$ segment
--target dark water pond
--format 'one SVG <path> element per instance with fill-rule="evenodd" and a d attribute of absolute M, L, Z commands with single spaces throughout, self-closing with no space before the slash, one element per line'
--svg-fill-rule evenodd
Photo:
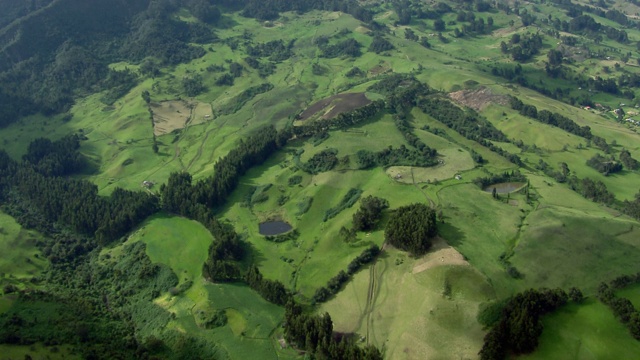
<path fill-rule="evenodd" d="M 484 191 L 492 193 L 494 188 L 495 188 L 497 193 L 500 194 L 504 194 L 513 192 L 522 188 L 525 184 L 526 183 L 518 182 L 508 182 L 504 183 L 500 183 L 491 185 L 485 188 Z"/>
<path fill-rule="evenodd" d="M 261 235 L 270 236 L 276 235 L 288 232 L 288 231 L 292 230 L 292 226 L 284 221 L 268 221 L 270 222 L 259 223 L 259 232 Z"/>

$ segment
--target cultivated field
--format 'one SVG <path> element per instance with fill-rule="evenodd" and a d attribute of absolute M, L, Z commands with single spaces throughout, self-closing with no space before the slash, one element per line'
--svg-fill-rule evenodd
<path fill-rule="evenodd" d="M 212 118 L 212 113 L 210 105 L 199 102 L 191 102 L 184 100 L 177 100 L 173 101 L 164 101 L 157 103 L 150 103 L 150 108 L 153 114 L 154 135 L 158 136 L 165 135 L 184 128 L 189 125 L 196 125 L 205 122 Z"/>
<path fill-rule="evenodd" d="M 248 170 L 228 200 L 216 208 L 216 216 L 232 225 L 246 242 L 249 255 L 242 267 L 255 263 L 266 278 L 281 281 L 309 310 L 312 295 L 372 243 L 385 248 L 376 262 L 359 271 L 333 298 L 312 311 L 330 313 L 338 332 L 355 333 L 364 343 L 379 346 L 387 359 L 476 358 L 486 332 L 476 319 L 479 306 L 531 288 L 580 287 L 588 298 L 584 304 L 566 306 L 545 318 L 539 349 L 523 359 L 569 359 L 634 358 L 640 347 L 604 305 L 593 299 L 598 283 L 639 271 L 640 233 L 638 222 L 616 210 L 591 201 L 535 168 L 542 160 L 554 168 L 565 162 L 574 176 L 602 181 L 616 197 L 615 207 L 633 198 L 639 189 L 640 171 L 627 169 L 607 177 L 585 164 L 590 157 L 605 153 L 584 138 L 524 116 L 510 108 L 507 95 L 513 95 L 534 106 L 569 117 L 609 143 L 615 159 L 624 148 L 640 160 L 640 138 L 635 127 L 618 121 L 612 113 L 585 109 L 577 103 L 585 96 L 603 105 L 622 108 L 637 119 L 638 101 L 577 86 L 572 79 L 552 78 L 543 72 L 548 50 L 557 48 L 560 40 L 543 32 L 543 51 L 522 65 L 524 79 L 537 86 L 559 91 L 576 102 L 571 106 L 491 73 L 491 66 L 515 67 L 515 60 L 500 50 L 500 42 L 510 43 L 512 36 L 545 30 L 547 23 L 524 27 L 520 15 L 475 11 L 476 18 L 495 20 L 492 30 L 483 35 L 454 36 L 454 31 L 465 24 L 454 11 L 445 14 L 444 40 L 439 38 L 432 19 L 414 19 L 403 26 L 391 5 L 384 2 L 376 7 L 375 19 L 390 30 L 383 36 L 396 48 L 377 54 L 367 50 L 373 40 L 369 26 L 342 12 L 286 12 L 270 25 L 232 13 L 224 16 L 231 26 L 216 28 L 217 43 L 200 45 L 207 54 L 188 63 L 162 68 L 162 74 L 152 79 L 141 76 L 135 88 L 108 107 L 101 100 L 103 93 L 80 97 L 69 111 L 73 117 L 30 115 L 0 131 L 0 144 L 13 158 L 20 159 L 32 139 L 45 136 L 54 140 L 72 132 L 83 136 L 80 150 L 91 162 L 78 178 L 91 180 L 105 196 L 117 187 L 142 191 L 142 181 L 156 183 L 149 191 L 155 194 L 173 171 L 188 171 L 196 181 L 212 175 L 215 162 L 265 125 L 281 128 L 322 118 L 328 119 L 386 97 L 367 89 L 390 73 L 408 73 L 461 105 L 475 110 L 509 139 L 492 144 L 523 159 L 522 167 L 415 108 L 406 114 L 412 133 L 422 142 L 438 151 L 440 164 L 428 168 L 405 166 L 359 170 L 355 154 L 360 150 L 378 152 L 388 148 L 411 147 L 394 122 L 391 110 L 342 131 L 329 131 L 326 139 L 293 139 L 263 163 Z M 207 283 L 201 273 L 213 237 L 199 222 L 164 214 L 157 214 L 143 223 L 124 242 L 102 252 L 116 256 L 126 244 L 143 241 L 150 260 L 171 267 L 186 290 L 175 296 L 165 291 L 149 303 L 173 314 L 166 328 L 143 327 L 140 335 L 170 338 L 187 332 L 210 345 L 222 359 L 293 359 L 305 356 L 291 349 L 280 349 L 284 308 L 268 303 L 246 285 Z M 48 266 L 36 247 L 39 234 L 22 228 L 10 217 L 0 212 L 0 284 L 24 288 Z M 439 238 L 430 252 L 418 259 L 384 244 L 384 228 L 392 209 L 418 202 L 428 204 L 438 211 Z M 590 79 L 636 73 L 638 30 L 628 26 L 629 42 L 623 45 L 608 39 L 584 41 L 594 55 L 588 59 L 574 46 L 562 66 Z M 359 202 L 324 222 L 327 211 L 338 205 L 351 188 L 390 201 L 377 229 L 357 233 L 354 242 L 344 242 L 340 229 L 351 228 Z M 248 64 L 247 45 L 279 40 L 291 45 L 292 56 L 276 63 L 274 73 L 264 76 Z M 529 189 L 494 198 L 474 184 L 472 180 L 519 169 L 527 177 Z M 276 244 L 258 233 L 258 223 L 271 219 L 285 220 L 299 232 L 299 237 Z M 326 37 L 329 44 L 352 38 L 361 43 L 362 57 L 323 57 L 317 39 Z M 310 175 L 298 166 L 326 149 L 335 149 L 340 163 L 332 170 Z M 541 21 L 550 15 L 569 22 L 572 18 L 553 4 L 520 4 Z M 202 78 L 204 91 L 188 100 L 178 80 L 196 74 Z M 201 315 L 223 311 L 229 322 L 215 329 L 203 329 Z M 231 85 L 216 85 L 219 76 L 235 62 L 243 68 Z M 1 345 L 0 355 L 23 358 L 28 348 Z M 243 100 L 244 90 L 266 82 L 274 88 Z M 618 292 L 640 308 L 639 287 L 635 286 Z M 49 354 L 39 343 L 30 355 L 70 357 L 63 346 L 59 354 Z M 429 41 L 430 49 L 404 36 L 408 28 Z M 0 296 L 0 314 L 11 306 L 16 296 Z M 199 21 L 184 9 L 175 16 L 187 22 Z M 153 122 L 141 93 L 150 93 Z M 138 69 L 138 64 L 116 63 L 113 69 Z M 345 75 L 357 66 L 364 75 L 351 77 Z M 471 156 L 475 151 L 486 161 L 477 165 Z M 602 24 L 614 25 L 611 20 L 593 15 Z M 313 74 L 314 64 L 325 71 L 324 75 Z M 624 63 L 620 57 L 628 51 L 633 57 Z"/>

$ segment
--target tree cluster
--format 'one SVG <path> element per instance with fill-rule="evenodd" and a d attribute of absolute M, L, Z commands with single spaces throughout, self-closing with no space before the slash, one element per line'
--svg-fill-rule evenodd
<path fill-rule="evenodd" d="M 616 173 L 622 170 L 622 164 L 611 157 L 608 158 L 599 154 L 596 154 L 588 160 L 587 160 L 586 164 L 606 176 L 610 174 Z"/>
<path fill-rule="evenodd" d="M 380 113 L 385 107 L 385 102 L 381 100 L 376 100 L 369 104 L 349 112 L 344 112 L 332 119 L 319 119 L 293 128 L 293 133 L 299 137 L 309 137 L 313 135 L 331 130 L 345 129 L 370 119 Z"/>
<path fill-rule="evenodd" d="M 508 142 L 507 137 L 500 131 L 494 127 L 491 123 L 472 112 L 462 110 L 449 101 L 435 97 L 427 97 L 419 100 L 417 105 L 424 113 L 428 114 L 465 137 L 471 140 L 485 139 L 503 142 Z"/>
<path fill-rule="evenodd" d="M 396 47 L 383 37 L 379 35 L 375 36 L 374 36 L 373 40 L 368 49 L 369 52 L 374 52 L 377 54 L 395 49 L 395 48 Z"/>
<path fill-rule="evenodd" d="M 0 173 L 3 179 L 0 183 L 1 197 L 5 198 L 9 212 L 20 221 L 28 222 L 33 227 L 48 229 L 51 223 L 59 223 L 79 233 L 94 237 L 104 243 L 114 240 L 126 233 L 147 217 L 158 210 L 158 199 L 146 192 L 134 192 L 118 188 L 108 197 L 99 196 L 97 186 L 87 181 L 63 177 L 74 173 L 79 170 L 84 162 L 78 153 L 78 137 L 72 136 L 53 142 L 46 139 L 38 139 L 31 143 L 22 163 L 14 162 L 4 151 L 0 157 Z"/>
<path fill-rule="evenodd" d="M 389 202 L 385 199 L 370 195 L 360 200 L 361 202 L 360 207 L 353 216 L 353 228 L 357 231 L 368 231 L 373 230 L 381 218 L 383 210 L 389 208 Z"/>
<path fill-rule="evenodd" d="M 321 316 L 305 314 L 301 306 L 290 300 L 285 307 L 284 337 L 287 342 L 299 348 L 311 352 L 316 358 L 321 359 L 368 360 L 382 360 L 382 355 L 379 350 L 372 346 L 368 346 L 361 348 L 354 340 L 349 337 L 344 335 L 340 337 L 333 333 L 333 325 L 332 320 L 328 313 Z"/>
<path fill-rule="evenodd" d="M 631 171 L 636 170 L 640 167 L 640 162 L 633 158 L 628 150 L 624 149 L 619 153 L 619 158 L 620 162 L 624 165 L 624 167 Z"/>
<path fill-rule="evenodd" d="M 362 46 L 357 40 L 350 38 L 332 45 L 330 44 L 320 45 L 320 50 L 322 51 L 321 56 L 325 58 L 350 57 L 355 58 L 361 57 L 362 53 L 361 48 Z"/>
<path fill-rule="evenodd" d="M 497 174 L 485 177 L 479 177 L 473 180 L 473 183 L 483 189 L 491 185 L 507 182 L 527 182 L 527 178 L 518 170 L 512 171 L 507 171 L 501 174 Z"/>
<path fill-rule="evenodd" d="M 275 73 L 276 65 L 272 62 L 260 62 L 257 58 L 249 56 L 244 59 L 246 64 L 250 67 L 257 70 L 260 77 L 264 78 Z"/>
<path fill-rule="evenodd" d="M 514 34 L 510 39 L 509 43 L 501 42 L 500 47 L 503 53 L 511 55 L 512 59 L 518 62 L 525 62 L 529 60 L 534 56 L 538 54 L 543 45 L 543 39 L 542 35 L 538 34 L 525 33 L 524 35 L 518 34 Z"/>
<path fill-rule="evenodd" d="M 574 176 L 569 179 L 569 186 L 575 191 L 579 193 L 584 197 L 593 201 L 605 204 L 606 205 L 610 205 L 614 202 L 615 198 L 614 194 L 609 191 L 608 190 L 603 182 L 599 180 L 594 180 L 587 178 L 581 180 Z"/>
<path fill-rule="evenodd" d="M 325 149 L 315 154 L 305 163 L 299 165 L 300 169 L 310 174 L 316 174 L 332 170 L 338 163 L 337 155 L 338 151 L 337 149 Z"/>
<path fill-rule="evenodd" d="M 482 360 L 493 360 L 504 359 L 509 353 L 522 354 L 533 352 L 538 344 L 538 339 L 542 332 L 543 326 L 541 322 L 542 316 L 555 310 L 566 303 L 568 299 L 567 293 L 560 289 L 551 290 L 547 289 L 534 290 L 530 289 L 511 298 L 502 310 L 502 316 L 498 322 L 485 336 L 483 346 L 479 353 Z"/>
<path fill-rule="evenodd" d="M 429 158 L 434 159 L 437 155 L 436 149 L 432 148 L 427 145 L 421 140 L 413 133 L 413 128 L 409 124 L 406 118 L 403 113 L 394 115 L 394 123 L 396 127 L 403 135 L 403 136 L 407 142 L 421 152 L 425 158 Z"/>
<path fill-rule="evenodd" d="M 392 213 L 385 229 L 385 240 L 394 246 L 402 250 L 407 251 L 414 255 L 420 255 L 426 252 L 431 246 L 431 239 L 437 235 L 436 216 L 435 211 L 425 204 L 417 203 L 395 209 Z"/>
<path fill-rule="evenodd" d="M 437 159 L 434 157 L 425 156 L 422 152 L 417 150 L 408 148 L 404 145 L 401 145 L 398 149 L 391 146 L 378 152 L 374 152 L 367 150 L 359 150 L 356 154 L 356 161 L 359 169 L 366 169 L 378 166 L 384 167 L 395 166 L 412 166 L 427 167 L 437 165 Z"/>
<path fill-rule="evenodd" d="M 623 204 L 623 211 L 628 215 L 638 220 L 640 220 L 640 192 L 638 192 L 633 200 L 629 201 L 630 200 L 625 200 Z"/>
<path fill-rule="evenodd" d="M 293 53 L 292 50 L 295 40 L 292 40 L 285 44 L 284 40 L 274 40 L 266 43 L 259 43 L 255 45 L 247 45 L 246 50 L 247 54 L 252 57 L 258 57 L 256 58 L 266 57 L 273 62 L 281 62 L 291 57 Z"/>

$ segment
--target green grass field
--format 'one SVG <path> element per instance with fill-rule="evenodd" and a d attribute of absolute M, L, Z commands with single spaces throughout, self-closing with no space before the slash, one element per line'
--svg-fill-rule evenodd
<path fill-rule="evenodd" d="M 640 254 L 640 232 L 635 222 L 620 219 L 593 217 L 583 214 L 578 214 L 556 208 L 539 210 L 527 218 L 528 228 L 521 236 L 512 259 L 513 264 L 524 274 L 523 286 L 561 287 L 567 289 L 575 285 L 588 293 L 594 293 L 599 283 L 606 279 L 614 278 L 637 266 L 635 260 Z M 635 241 L 619 240 L 618 235 L 626 235 L 628 239 L 635 239 Z M 598 276 L 592 276 L 595 272 Z"/>
<path fill-rule="evenodd" d="M 482 327 L 475 319 L 479 304 L 494 298 L 493 290 L 484 277 L 468 265 L 450 265 L 450 253 L 434 252 L 417 259 L 409 258 L 405 252 L 387 248 L 372 270 L 370 266 L 360 271 L 348 285 L 334 298 L 322 306 L 319 311 L 327 311 L 332 317 L 337 331 L 355 333 L 365 338 L 368 343 L 384 348 L 386 359 L 407 359 L 460 357 L 474 358 L 482 345 L 483 332 Z"/>
<path fill-rule="evenodd" d="M 36 246 L 36 242 L 43 236 L 34 231 L 23 229 L 12 217 L 0 212 L 0 255 L 0 286 L 14 285 L 19 289 L 30 288 L 34 286 L 30 281 L 30 279 L 39 275 L 48 266 L 48 262 L 42 255 Z M 0 313 L 3 307 L 0 301 Z"/>
<path fill-rule="evenodd" d="M 544 329 L 538 349 L 532 355 L 518 357 L 522 359 L 634 359 L 640 351 L 640 343 L 631 337 L 628 331 L 613 315 L 606 305 L 592 299 L 587 299 L 584 304 L 577 305 L 573 304 L 565 306 L 552 314 L 543 318 Z"/>
<path fill-rule="evenodd" d="M 640 309 L 640 285 L 635 285 L 629 286 L 623 289 L 618 291 L 615 296 L 622 297 L 629 299 L 633 304 L 636 309 Z"/>
<path fill-rule="evenodd" d="M 126 243 L 102 252 L 116 254 L 126 244 L 141 241 L 147 245 L 146 252 L 152 261 L 170 266 L 182 283 L 189 281 L 194 282 L 183 294 L 176 296 L 165 294 L 154 300 L 155 304 L 174 314 L 174 319 L 169 322 L 165 329 L 151 329 L 151 333 L 147 334 L 162 337 L 172 331 L 186 332 L 203 340 L 216 349 L 220 355 L 230 359 L 245 359 L 249 357 L 264 359 L 273 359 L 292 357 L 292 352 L 280 350 L 273 335 L 278 328 L 284 313 L 282 308 L 269 303 L 245 285 L 237 284 L 214 284 L 206 282 L 202 276 L 202 266 L 206 259 L 212 236 L 204 227 L 195 221 L 163 214 L 159 214 L 150 218 L 136 231 L 130 236 Z M 208 331 L 198 325 L 199 314 L 212 312 L 224 310 L 228 318 L 228 325 Z"/>
<path fill-rule="evenodd" d="M 209 231 L 196 221 L 178 217 L 173 217 L 163 214 L 159 214 L 150 218 L 135 232 L 128 239 L 129 243 L 143 241 L 146 245 L 146 251 L 150 259 L 156 263 L 162 263 L 171 267 L 181 282 L 190 280 L 195 282 L 201 278 L 202 267 L 207 257 L 207 250 L 213 239 Z"/>
<path fill-rule="evenodd" d="M 556 169 L 560 162 L 568 163 L 572 174 L 603 181 L 619 201 L 634 198 L 640 182 L 640 171 L 626 171 L 606 177 L 585 164 L 599 150 L 582 138 L 522 116 L 507 106 L 491 104 L 479 112 L 512 141 L 495 144 L 523 159 L 532 197 L 530 203 L 522 192 L 495 199 L 472 183 L 474 178 L 518 169 L 509 161 L 414 108 L 408 116 L 415 136 L 439 152 L 445 164 L 431 168 L 398 167 L 358 170 L 353 156 L 359 149 L 378 151 L 407 144 L 388 113 L 343 131 L 330 131 L 330 136 L 318 144 L 297 138 L 262 164 L 250 169 L 216 215 L 230 222 L 249 244 L 250 256 L 243 265 L 256 262 L 265 278 L 281 280 L 304 303 L 370 244 L 382 245 L 388 210 L 377 230 L 357 234 L 357 241 L 348 245 L 338 236 L 342 226 L 349 228 L 359 203 L 324 222 L 325 211 L 337 205 L 351 187 L 363 190 L 362 197 L 372 195 L 388 199 L 391 209 L 417 202 L 428 203 L 443 213 L 439 231 L 457 262 L 437 264 L 436 250 L 417 260 L 389 247 L 375 265 L 359 271 L 338 295 L 318 309 L 331 313 L 337 331 L 354 332 L 384 350 L 388 359 L 476 358 L 485 332 L 475 319 L 479 304 L 534 287 L 579 287 L 590 296 L 599 282 L 637 271 L 640 248 L 638 222 L 587 199 L 534 169 L 541 159 Z M 374 18 L 391 29 L 385 36 L 396 48 L 379 55 L 366 51 L 372 39 L 365 24 L 342 12 L 285 13 L 270 26 L 235 13 L 224 16 L 233 26 L 215 30 L 221 41 L 204 47 L 204 57 L 166 69 L 155 79 L 145 79 L 110 107 L 100 102 L 101 93 L 78 98 L 66 123 L 61 116 L 32 115 L 0 131 L 0 144 L 13 158 L 20 159 L 32 139 L 44 136 L 56 139 L 73 132 L 85 135 L 80 150 L 91 162 L 79 177 L 94 182 L 105 196 L 118 187 L 140 191 L 144 179 L 161 185 L 175 171 L 189 171 L 196 181 L 211 175 L 216 161 L 249 135 L 270 124 L 280 129 L 292 122 L 295 115 L 317 101 L 344 92 L 364 92 L 386 72 L 411 73 L 435 90 L 455 91 L 473 84 L 485 86 L 496 94 L 519 96 L 524 102 L 566 116 L 610 142 L 614 158 L 624 148 L 640 160 L 638 129 L 616 122 L 613 116 L 572 106 L 511 83 L 486 71 L 491 64 L 516 64 L 499 47 L 514 35 L 540 30 L 524 26 L 516 14 L 477 13 L 476 18 L 494 17 L 495 27 L 489 34 L 454 38 L 453 31 L 463 25 L 454 12 L 446 14 L 445 42 L 438 40 L 432 19 L 412 19 L 409 26 L 399 26 L 391 4 L 381 3 Z M 165 293 L 152 301 L 174 315 L 166 329 L 151 329 L 143 334 L 189 333 L 215 347 L 221 358 L 289 359 L 298 357 L 294 350 L 281 350 L 276 340 L 282 334 L 283 309 L 268 303 L 243 284 L 207 284 L 200 275 L 212 237 L 198 222 L 157 213 L 131 234 L 126 243 L 144 241 L 150 260 L 170 266 L 182 284 L 193 282 L 179 297 Z M 602 304 L 589 300 L 581 306 L 570 305 L 547 317 L 539 351 L 527 357 L 545 359 L 633 358 L 640 350 Z M 207 89 L 193 99 L 211 106 L 213 117 L 187 124 L 180 132 L 158 136 L 159 153 L 152 152 L 153 127 L 141 92 L 149 91 L 154 102 L 185 98 L 180 78 L 200 74 Z M 48 265 L 34 246 L 39 234 L 21 228 L 14 220 L 0 212 L 0 281 L 23 288 Z M 614 69 L 622 53 L 635 52 L 640 31 L 628 26 L 630 44 L 619 44 L 607 39 L 596 45 L 590 38 L 581 44 L 606 55 L 563 65 L 586 77 L 616 77 L 626 71 L 637 72 L 634 57 L 619 70 L 605 73 L 604 65 Z M 526 77 L 550 88 L 562 87 L 572 96 L 586 95 L 606 105 L 616 106 L 624 100 L 627 113 L 636 111 L 636 101 L 576 88 L 573 80 L 546 78 L 543 69 L 547 51 L 559 44 L 557 39 L 543 32 L 543 51 L 523 66 Z M 263 78 L 245 62 L 244 35 L 249 34 L 255 43 L 294 40 L 292 57 L 277 64 L 275 73 Z M 337 149 L 339 159 L 349 155 L 351 163 L 341 165 L 339 170 L 310 175 L 296 168 L 293 153 L 304 150 L 301 162 L 328 148 Z M 316 40 L 326 35 L 331 43 L 350 37 L 362 42 L 362 57 L 322 58 Z M 257 232 L 259 222 L 276 219 L 289 222 L 301 236 L 281 243 L 269 242 Z M 245 68 L 232 87 L 214 85 L 220 74 L 207 71 L 209 65 L 228 66 L 235 61 Z M 541 21 L 550 15 L 570 22 L 566 12 L 551 4 L 520 4 Z M 249 87 L 269 82 L 274 88 L 251 99 L 233 113 L 223 114 L 223 109 L 234 109 L 237 97 Z M 220 310 L 226 313 L 229 324 L 215 329 L 202 329 L 198 315 Z M 407 27 L 429 40 L 430 50 L 404 37 Z M 0 353 L 23 358 L 25 347 L 0 347 Z M 501 255 L 524 276 L 518 280 L 507 275 Z M 620 291 L 639 307 L 638 286 Z M 0 314 L 10 307 L 14 298 L 0 296 Z M 355 66 L 367 75 L 350 79 L 344 75 Z M 176 16 L 186 22 L 198 21 L 183 8 Z M 111 63 L 113 69 L 137 69 L 138 64 Z M 478 167 L 470 155 L 472 149 L 487 161 Z M 265 201 L 252 203 L 256 189 L 264 189 Z M 313 63 L 325 68 L 324 76 L 312 73 Z M 300 185 L 288 185 L 291 176 L 302 176 Z M 518 140 L 531 148 L 524 152 L 513 144 Z M 103 251 L 114 254 L 122 251 L 122 245 Z M 595 16 L 598 22 L 613 26 L 613 21 Z M 370 99 L 381 99 L 381 94 L 366 93 Z M 230 44 L 234 38 L 240 45 L 234 50 Z M 333 38 L 346 28 L 349 34 Z"/>

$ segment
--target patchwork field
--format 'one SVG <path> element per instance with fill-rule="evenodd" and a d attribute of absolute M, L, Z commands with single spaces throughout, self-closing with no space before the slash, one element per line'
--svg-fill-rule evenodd
<path fill-rule="evenodd" d="M 265 278 L 281 281 L 310 312 L 330 314 L 338 333 L 353 333 L 361 344 L 377 345 L 388 359 L 424 359 L 477 358 L 486 332 L 476 319 L 480 306 L 531 288 L 579 287 L 588 298 L 583 304 L 566 306 L 543 319 L 544 329 L 538 350 L 524 359 L 633 359 L 640 348 L 608 309 L 592 297 L 599 283 L 640 271 L 640 228 L 637 221 L 623 214 L 624 200 L 633 200 L 639 188 L 640 171 L 627 168 L 606 176 L 586 164 L 597 153 L 618 160 L 623 149 L 640 160 L 640 139 L 636 125 L 618 120 L 613 108 L 623 108 L 625 117 L 639 119 L 636 85 L 620 85 L 636 74 L 640 31 L 632 24 L 624 27 L 630 40 L 623 42 L 560 31 L 560 22 L 575 19 L 559 4 L 518 4 L 518 14 L 497 9 L 478 11 L 451 2 L 452 10 L 435 13 L 436 5 L 413 1 L 409 22 L 388 2 L 368 3 L 377 23 L 364 23 L 341 11 L 285 12 L 270 20 L 248 18 L 223 7 L 224 14 L 211 43 L 194 43 L 205 55 L 185 63 L 160 66 L 155 76 L 144 75 L 141 64 L 122 62 L 110 64 L 110 69 L 135 71 L 137 82 L 129 92 L 107 105 L 104 92 L 81 95 L 64 115 L 30 115 L 0 130 L 0 146 L 18 161 L 27 151 L 29 142 L 38 137 L 57 139 L 72 133 L 82 137 L 80 152 L 88 159 L 86 168 L 71 177 L 92 181 L 103 196 L 119 188 L 157 194 L 172 172 L 188 171 L 196 182 L 212 175 L 215 163 L 251 135 L 270 125 L 280 130 L 322 119 L 331 119 L 377 100 L 386 100 L 386 110 L 347 129 L 326 128 L 310 139 L 294 137 L 265 161 L 245 172 L 226 202 L 214 205 L 215 215 L 235 229 L 245 242 L 249 254 L 240 267 L 256 264 Z M 169 266 L 180 283 L 150 300 L 148 306 L 172 314 L 166 326 L 143 325 L 136 336 L 178 342 L 181 334 L 193 335 L 222 359 L 297 359 L 312 356 L 282 345 L 284 308 L 269 303 L 243 283 L 209 283 L 202 278 L 202 267 L 214 237 L 196 221 L 159 212 L 142 223 L 121 242 L 102 250 L 102 259 L 122 254 L 125 246 L 142 241 L 152 262 Z M 393 117 L 403 110 L 385 91 L 369 88 L 395 73 L 409 75 L 430 86 L 430 96 L 453 100 L 468 116 L 478 114 L 505 136 L 483 138 L 480 123 L 464 124 L 463 118 L 447 127 L 443 118 L 429 116 L 411 104 L 404 115 L 409 130 L 400 130 Z M 38 287 L 29 281 L 46 271 L 48 262 L 37 246 L 42 235 L 22 227 L 9 215 L 0 214 L 0 285 L 22 289 Z M 439 235 L 431 251 L 419 258 L 385 244 L 384 229 L 394 209 L 414 203 L 425 203 L 436 211 Z M 361 169 L 356 159 L 360 149 L 375 153 L 391 149 L 423 150 L 407 139 L 417 140 L 438 151 L 437 166 L 395 166 Z M 587 139 L 522 115 L 508 105 L 510 94 L 543 110 L 562 114 L 608 142 L 607 153 Z M 542 161 L 555 170 L 565 163 L 571 175 L 601 181 L 616 198 L 609 207 L 592 201 L 538 169 Z M 390 205 L 374 230 L 355 232 L 353 239 L 346 236 L 361 201 L 340 209 L 351 189 L 360 191 L 359 200 L 370 195 L 387 199 Z M 373 243 L 385 249 L 377 260 L 361 269 L 326 302 L 314 308 L 313 295 Z M 492 196 L 473 181 L 517 170 L 526 176 L 522 190 Z M 74 358 L 65 345 L 56 350 L 37 344 L 32 347 L 0 345 L 0 358 Z M 533 33 L 541 35 L 540 49 L 528 60 L 517 62 L 500 44 L 510 47 Z M 292 225 L 291 237 L 279 243 L 259 234 L 258 224 L 273 219 Z M 304 167 L 316 154 L 334 149 L 335 165 L 319 172 Z M 327 48 L 346 40 L 357 40 L 360 55 L 330 54 Z M 549 54 L 554 49 L 561 50 L 559 76 L 548 75 Z M 187 24 L 204 24 L 184 7 L 171 16 Z M 618 292 L 640 308 L 640 287 L 633 286 Z M 593 83 L 598 78 L 613 79 L 619 93 L 608 92 Z M 12 307 L 18 295 L 0 295 L 0 315 Z M 226 324 L 206 329 L 205 321 L 216 313 L 226 316 Z M 618 1 L 605 4 L 635 14 L 640 8 Z M 197 79 L 200 91 L 192 97 L 183 80 Z M 620 27 L 614 20 L 584 11 L 605 26 Z M 370 49 L 381 37 L 390 44 L 381 52 Z M 485 30 L 468 30 L 480 20 Z M 533 14 L 535 22 L 526 27 L 526 16 Z M 444 20 L 441 29 L 432 16 Z"/>
<path fill-rule="evenodd" d="M 153 122 L 154 134 L 157 136 L 165 135 L 184 128 L 189 125 L 195 125 L 206 122 L 211 119 L 212 113 L 210 105 L 199 102 L 190 102 L 183 99 L 178 101 L 164 101 L 156 103 L 150 103 L 150 108 L 153 115 Z"/>

